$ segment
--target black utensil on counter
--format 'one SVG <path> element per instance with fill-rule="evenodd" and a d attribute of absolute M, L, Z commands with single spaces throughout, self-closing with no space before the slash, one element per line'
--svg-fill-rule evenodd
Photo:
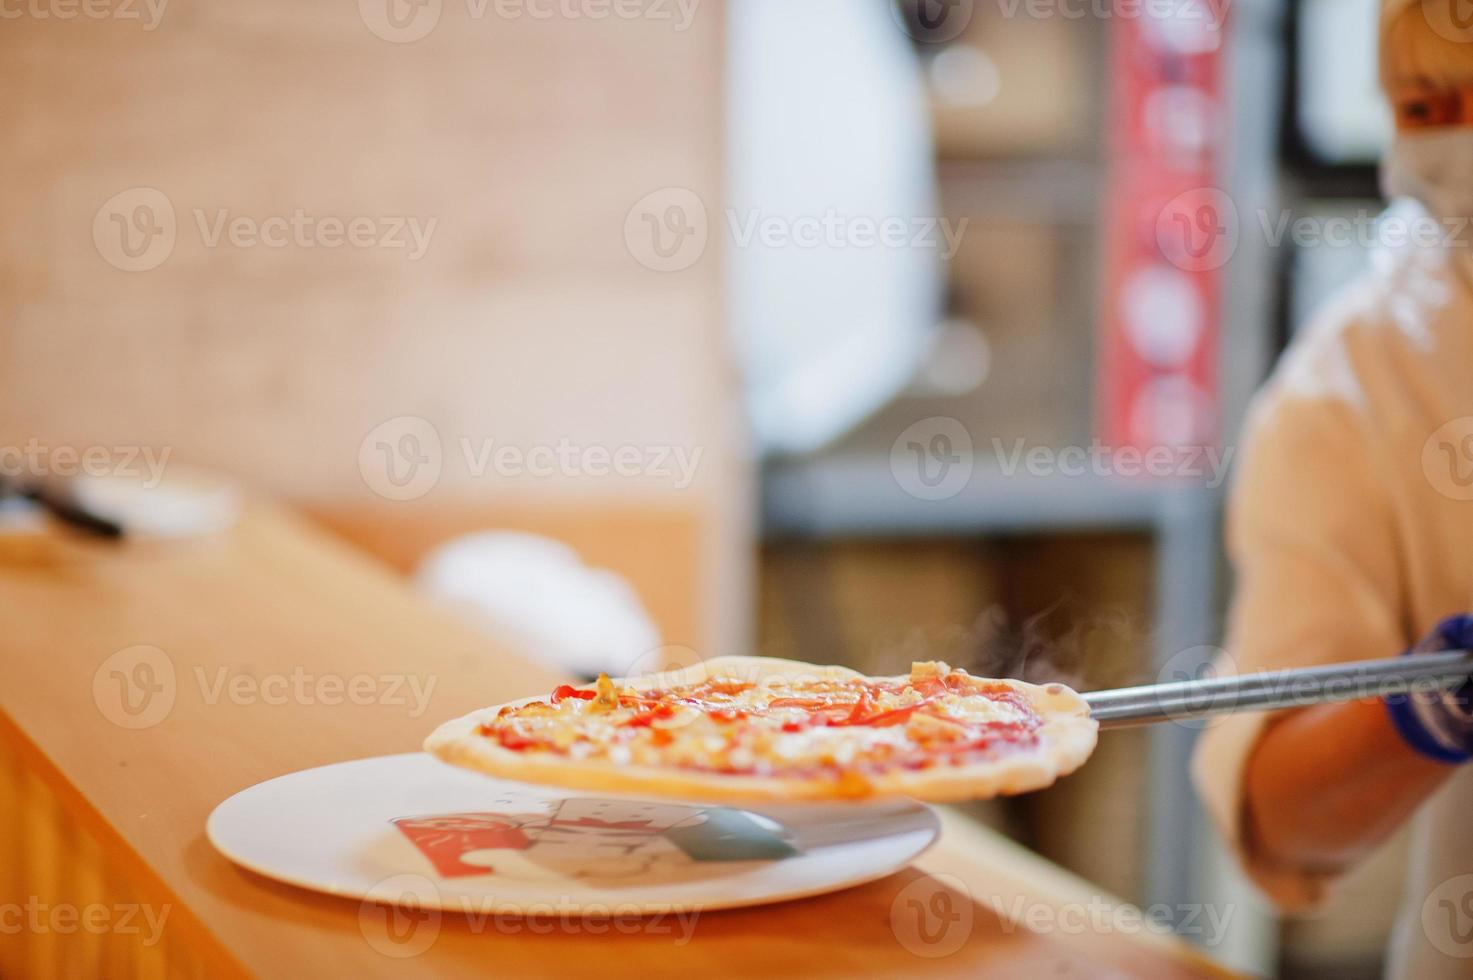
<path fill-rule="evenodd" d="M 108 539 L 120 539 L 125 531 L 121 524 L 87 510 L 69 498 L 64 489 L 59 490 L 42 482 L 23 483 L 0 475 L 0 499 L 13 496 L 23 498 L 36 503 L 52 516 L 70 527 L 96 537 Z"/>

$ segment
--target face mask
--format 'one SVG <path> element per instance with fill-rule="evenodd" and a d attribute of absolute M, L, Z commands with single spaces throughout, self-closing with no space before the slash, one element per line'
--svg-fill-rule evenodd
<path fill-rule="evenodd" d="M 1397 134 L 1382 164 L 1381 179 L 1383 192 L 1389 197 L 1410 197 L 1421 203 L 1429 213 L 1438 218 L 1473 218 L 1473 128 L 1459 126 L 1427 131 Z"/>

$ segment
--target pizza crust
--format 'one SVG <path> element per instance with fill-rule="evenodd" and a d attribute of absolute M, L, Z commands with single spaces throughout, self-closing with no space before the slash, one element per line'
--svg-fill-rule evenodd
<path fill-rule="evenodd" d="M 441 725 L 424 743 L 424 749 L 445 762 L 510 780 L 575 789 L 713 802 L 877 800 L 904 797 L 930 802 L 949 802 L 1016 794 L 1042 789 L 1081 766 L 1095 748 L 1098 727 L 1082 697 L 1062 684 L 1036 685 L 1020 681 L 981 679 L 990 684 L 1003 684 L 1026 696 L 1043 722 L 1036 732 L 1039 744 L 999 759 L 920 770 L 888 772 L 852 780 L 737 775 L 529 754 L 504 748 L 479 732 L 480 726 L 494 721 L 505 704 L 485 708 Z M 680 670 L 614 681 L 646 690 L 699 683 L 711 676 L 732 676 L 755 682 L 774 676 L 834 679 L 906 680 L 901 678 L 868 678 L 848 668 L 757 657 L 721 657 Z M 508 703 L 517 706 L 546 698 L 542 695 Z"/>

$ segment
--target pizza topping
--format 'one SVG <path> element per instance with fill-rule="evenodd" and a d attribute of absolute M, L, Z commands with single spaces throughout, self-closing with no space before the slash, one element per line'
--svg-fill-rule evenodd
<path fill-rule="evenodd" d="M 916 714 L 909 718 L 906 724 L 907 735 L 918 741 L 936 740 L 949 742 L 964 738 L 968 733 L 966 726 L 957 722 L 931 714 Z"/>
<path fill-rule="evenodd" d="M 589 707 L 589 711 L 600 713 L 611 712 L 619 708 L 619 696 L 614 684 L 606 673 L 600 673 L 596 683 L 596 695 Z"/>
<path fill-rule="evenodd" d="M 910 676 L 912 685 L 916 685 L 929 680 L 940 680 L 950 673 L 951 669 L 946 663 L 939 661 L 931 661 L 927 662 L 912 662 Z"/>
<path fill-rule="evenodd" d="M 630 717 L 621 723 L 622 727 L 631 728 L 652 726 L 656 719 L 668 719 L 675 715 L 675 706 L 666 704 L 658 706 Z"/>
<path fill-rule="evenodd" d="M 908 678 L 880 679 L 772 676 L 756 681 L 720 675 L 697 683 L 658 689 L 619 688 L 604 674 L 591 691 L 561 686 L 549 698 L 507 707 L 479 731 L 510 751 L 545 752 L 581 759 L 768 776 L 826 776 L 861 781 L 879 771 L 960 764 L 1036 746 L 1040 720 L 1026 694 L 1005 682 L 983 681 L 941 663 L 917 663 Z"/>
<path fill-rule="evenodd" d="M 565 698 L 576 698 L 586 700 L 591 700 L 597 697 L 597 691 L 581 690 L 568 685 L 562 685 L 555 689 L 550 697 L 551 704 L 557 705 Z"/>

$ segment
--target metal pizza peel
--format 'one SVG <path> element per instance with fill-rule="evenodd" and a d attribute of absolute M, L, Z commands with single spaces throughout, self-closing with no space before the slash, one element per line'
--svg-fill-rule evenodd
<path fill-rule="evenodd" d="M 1271 710 L 1453 688 L 1473 677 L 1473 651 L 1453 650 L 1393 658 L 1270 671 L 1082 693 L 1101 729 L 1206 717 L 1244 710 Z"/>

